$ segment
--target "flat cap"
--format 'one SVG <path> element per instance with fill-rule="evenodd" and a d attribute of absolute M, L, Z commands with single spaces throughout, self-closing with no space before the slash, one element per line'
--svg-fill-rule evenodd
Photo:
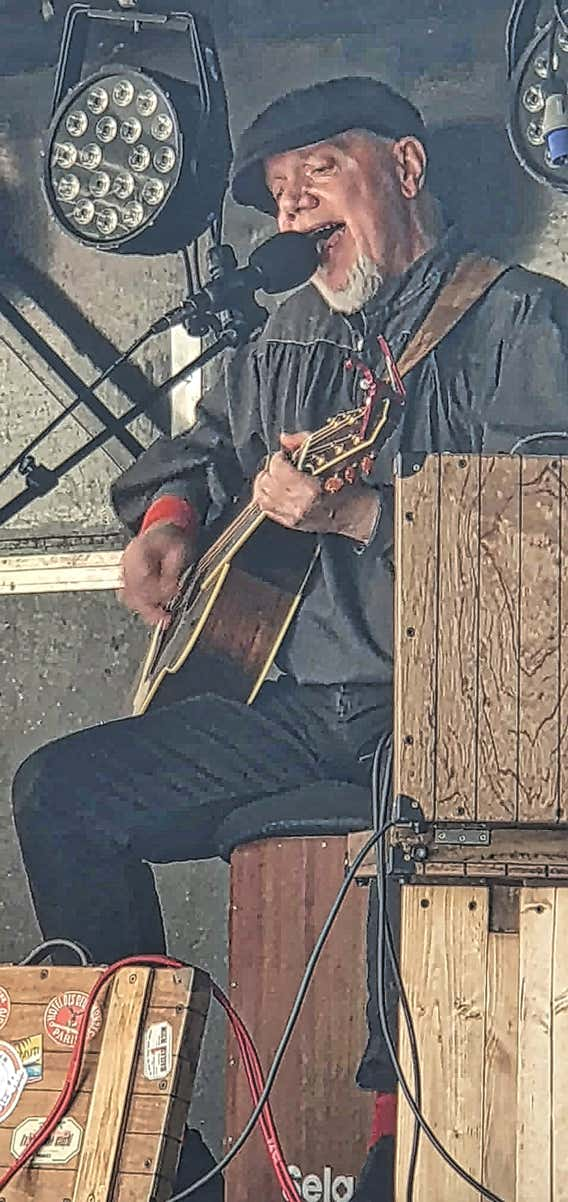
<path fill-rule="evenodd" d="M 289 92 L 269 105 L 243 133 L 237 146 L 233 165 L 231 189 L 234 200 L 271 214 L 275 212 L 274 201 L 266 186 L 263 163 L 268 157 L 325 140 L 351 129 L 365 129 L 385 137 L 395 139 L 411 135 L 425 142 L 426 130 L 422 116 L 410 102 L 387 85 L 373 78 L 356 76 L 339 78 Z"/>

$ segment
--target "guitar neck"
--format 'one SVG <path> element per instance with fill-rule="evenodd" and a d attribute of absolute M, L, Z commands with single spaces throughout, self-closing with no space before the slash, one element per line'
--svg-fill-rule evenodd
<path fill-rule="evenodd" d="M 194 581 L 198 579 L 204 584 L 208 581 L 209 577 L 217 572 L 240 548 L 265 519 L 266 515 L 262 512 L 256 502 L 252 501 L 246 505 L 208 549 L 197 563 L 192 574 Z"/>

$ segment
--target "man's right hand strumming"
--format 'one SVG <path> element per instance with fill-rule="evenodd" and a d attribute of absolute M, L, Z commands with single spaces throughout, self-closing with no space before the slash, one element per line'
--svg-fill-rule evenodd
<path fill-rule="evenodd" d="M 139 614 L 148 625 L 155 625 L 168 617 L 167 607 L 177 592 L 181 575 L 195 557 L 195 533 L 167 521 L 152 526 L 132 540 L 125 550 L 122 562 L 123 586 L 119 593 L 121 602 L 131 610 Z"/>

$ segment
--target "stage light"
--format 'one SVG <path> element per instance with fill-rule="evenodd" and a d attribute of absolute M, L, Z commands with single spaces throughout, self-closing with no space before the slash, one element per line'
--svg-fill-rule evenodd
<path fill-rule="evenodd" d="M 549 15 L 531 0 L 515 0 L 509 20 L 507 34 L 508 68 L 511 85 L 511 102 L 508 130 L 511 145 L 520 164 L 535 180 L 547 183 L 562 191 L 568 191 L 568 12 L 562 10 L 560 0 L 552 0 Z"/>
<path fill-rule="evenodd" d="M 188 13 L 174 13 L 171 18 L 175 31 L 189 33 L 197 69 L 197 85 L 137 66 L 114 64 L 87 77 L 80 78 L 85 39 L 80 54 L 68 68 L 74 21 L 100 17 L 100 12 L 77 4 L 70 11 L 62 43 L 53 108 L 44 157 L 44 190 L 51 212 L 62 229 L 83 244 L 99 250 L 151 254 L 179 250 L 195 239 L 219 216 L 227 178 L 231 154 L 224 89 L 211 36 L 203 37 L 204 23 Z M 152 14 L 136 13 L 136 24 L 152 21 Z M 123 23 L 127 18 L 106 12 L 106 17 Z"/>

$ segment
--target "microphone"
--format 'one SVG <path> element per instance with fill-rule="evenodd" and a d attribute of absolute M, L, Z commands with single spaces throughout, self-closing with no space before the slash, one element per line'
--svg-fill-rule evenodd
<path fill-rule="evenodd" d="M 231 248 L 225 248 L 229 253 L 234 264 L 225 270 L 182 305 L 170 311 L 157 321 L 152 328 L 154 333 L 161 332 L 176 324 L 187 320 L 206 319 L 225 310 L 229 310 L 242 301 L 243 293 L 253 293 L 260 289 L 270 294 L 288 291 L 301 285 L 310 279 L 318 268 L 319 258 L 316 239 L 308 234 L 289 232 L 275 235 L 255 249 L 244 267 L 237 267 Z"/>

